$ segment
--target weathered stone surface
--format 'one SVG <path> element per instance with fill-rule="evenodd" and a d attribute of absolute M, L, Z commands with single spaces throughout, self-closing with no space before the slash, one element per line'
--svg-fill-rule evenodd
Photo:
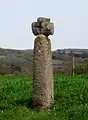
<path fill-rule="evenodd" d="M 42 23 L 42 22 L 46 22 L 50 23 L 50 18 L 40 17 L 37 19 L 37 22 Z"/>
<path fill-rule="evenodd" d="M 50 18 L 39 17 L 37 20 L 37 22 L 33 22 L 32 25 L 32 31 L 35 36 L 40 35 L 38 34 L 42 34 L 46 36 L 53 35 L 54 33 L 54 24 L 50 22 Z"/>
<path fill-rule="evenodd" d="M 32 31 L 35 36 L 42 33 L 41 32 L 39 29 L 39 23 L 37 22 L 33 22 L 32 25 Z"/>
<path fill-rule="evenodd" d="M 34 54 L 33 69 L 33 106 L 36 107 L 41 108 L 45 108 L 50 107 L 51 102 L 53 101 L 54 97 L 53 88 L 54 90 L 53 83 L 53 76 L 52 61 L 51 45 L 51 42 L 50 41 L 46 36 L 42 35 L 38 35 L 36 39 L 35 38 L 34 47 Z"/>

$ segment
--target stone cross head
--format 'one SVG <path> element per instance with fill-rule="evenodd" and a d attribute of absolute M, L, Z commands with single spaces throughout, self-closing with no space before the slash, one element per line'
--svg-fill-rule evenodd
<path fill-rule="evenodd" d="M 40 17 L 38 19 L 37 17 L 37 22 L 33 22 L 32 25 L 31 24 L 33 34 L 36 36 L 40 34 L 42 34 L 46 36 L 53 35 L 54 33 L 54 25 L 51 21 L 50 23 L 50 18 Z"/>

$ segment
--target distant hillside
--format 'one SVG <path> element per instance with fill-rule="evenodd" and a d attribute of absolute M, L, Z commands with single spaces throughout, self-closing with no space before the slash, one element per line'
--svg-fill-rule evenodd
<path fill-rule="evenodd" d="M 8 49 L 4 49 L 0 48 L 0 74 L 2 75 L 6 74 L 23 75 L 28 75 L 32 74 L 33 70 L 33 63 L 32 65 L 33 59 L 33 50 L 29 49 L 30 50 L 20 50 Z M 72 56 L 74 53 L 76 60 L 76 66 L 77 66 L 83 62 L 85 58 L 88 58 L 88 49 L 57 49 L 59 50 L 52 51 L 53 69 L 54 73 L 71 73 L 72 71 Z"/>
<path fill-rule="evenodd" d="M 59 57 L 58 56 L 58 55 L 62 55 L 71 56 L 74 54 L 76 57 L 87 58 L 88 56 L 88 49 L 59 49 L 54 51 L 53 52 L 53 56 Z"/>

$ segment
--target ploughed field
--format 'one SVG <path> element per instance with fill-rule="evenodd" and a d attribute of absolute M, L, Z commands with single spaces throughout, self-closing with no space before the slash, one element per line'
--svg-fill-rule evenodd
<path fill-rule="evenodd" d="M 32 102 L 32 77 L 30 76 L 0 76 L 0 120 L 88 120 L 88 75 L 67 76 L 58 75 L 54 75 L 54 94 L 55 98 L 54 102 L 49 110 L 34 110 L 32 107 L 31 100 Z"/>

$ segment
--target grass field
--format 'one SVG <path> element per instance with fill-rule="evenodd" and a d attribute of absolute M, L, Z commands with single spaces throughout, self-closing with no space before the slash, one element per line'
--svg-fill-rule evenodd
<path fill-rule="evenodd" d="M 32 77 L 22 76 L 14 76 L 10 77 L 4 76 L 0 76 L 0 120 L 88 120 L 88 75 L 70 76 L 62 76 L 56 75 L 54 76 L 55 94 L 55 100 L 53 104 L 50 109 L 51 110 L 39 110 L 41 111 L 33 110 L 32 107 L 31 103 L 32 91 Z"/>

